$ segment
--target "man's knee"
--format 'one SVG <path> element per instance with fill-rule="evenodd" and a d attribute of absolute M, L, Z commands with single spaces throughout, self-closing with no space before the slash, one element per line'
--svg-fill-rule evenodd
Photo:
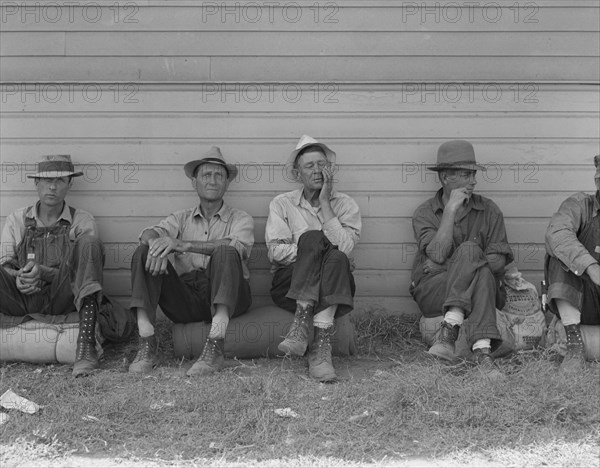
<path fill-rule="evenodd" d="M 90 261 L 93 263 L 104 263 L 104 249 L 102 241 L 97 236 L 89 235 L 84 235 L 75 240 L 74 246 L 77 256 L 80 260 L 86 261 Z"/>
<path fill-rule="evenodd" d="M 302 249 L 311 248 L 320 245 L 326 238 L 323 232 L 319 230 L 310 230 L 303 233 L 300 237 L 298 241 L 298 250 Z"/>
<path fill-rule="evenodd" d="M 221 264 L 230 263 L 238 263 L 241 261 L 239 253 L 233 246 L 225 245 L 220 245 L 214 249 L 211 255 L 211 264 L 216 262 Z"/>
<path fill-rule="evenodd" d="M 145 264 L 149 250 L 149 246 L 145 244 L 140 244 L 136 249 L 133 255 L 131 264 L 134 265 L 138 263 L 139 262 L 141 262 Z"/>

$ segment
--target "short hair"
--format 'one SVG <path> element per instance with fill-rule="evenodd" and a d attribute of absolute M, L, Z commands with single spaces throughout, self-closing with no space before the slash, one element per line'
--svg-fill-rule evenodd
<path fill-rule="evenodd" d="M 321 154 L 327 159 L 327 156 L 323 148 L 319 145 L 311 144 L 302 149 L 297 155 L 294 161 L 293 167 L 296 168 L 298 167 L 298 161 L 300 157 L 306 153 L 311 152 L 317 152 Z"/>

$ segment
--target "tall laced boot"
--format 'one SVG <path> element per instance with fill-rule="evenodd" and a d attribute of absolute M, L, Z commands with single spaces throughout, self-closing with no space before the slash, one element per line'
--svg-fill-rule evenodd
<path fill-rule="evenodd" d="M 505 379 L 505 375 L 498 369 L 494 362 L 494 358 L 491 354 L 491 348 L 480 348 L 473 351 L 475 356 L 475 360 L 478 366 L 478 370 L 486 377 L 491 381 L 494 382 L 500 381 Z"/>
<path fill-rule="evenodd" d="M 312 316 L 313 308 L 312 304 L 303 306 L 298 303 L 294 318 L 289 330 L 284 339 L 278 346 L 279 350 L 287 354 L 293 354 L 298 356 L 302 356 L 305 354 L 308 344 L 308 336 L 309 322 Z"/>
<path fill-rule="evenodd" d="M 80 320 L 79 327 L 79 333 L 77 341 L 76 356 L 73 368 L 73 374 L 75 377 L 86 376 L 98 367 L 98 356 L 96 348 L 96 342 L 95 331 L 97 316 L 99 308 L 97 300 L 95 296 L 88 296 L 83 299 L 83 303 L 79 313 Z"/>
<path fill-rule="evenodd" d="M 217 339 L 213 339 L 209 337 L 206 342 L 201 355 L 191 368 L 186 373 L 187 376 L 202 376 L 211 374 L 221 370 L 224 366 L 224 338 Z"/>
<path fill-rule="evenodd" d="M 428 353 L 438 358 L 453 362 L 456 358 L 455 353 L 455 343 L 458 337 L 460 327 L 457 325 L 452 325 L 445 321 L 441 321 L 441 325 L 436 335 L 434 343 L 428 351 Z"/>
<path fill-rule="evenodd" d="M 139 337 L 138 352 L 129 367 L 129 373 L 149 373 L 158 364 L 158 341 L 155 335 L 147 337 Z"/>
<path fill-rule="evenodd" d="M 584 345 L 580 328 L 580 324 L 565 325 L 565 330 L 567 338 L 567 352 L 560 367 L 560 372 L 564 373 L 581 372 L 585 367 L 585 362 Z"/>
<path fill-rule="evenodd" d="M 315 336 L 308 356 L 309 372 L 310 377 L 323 382 L 328 382 L 337 379 L 334 368 L 332 364 L 332 347 L 331 340 L 334 333 L 334 325 L 327 328 L 315 327 Z"/>

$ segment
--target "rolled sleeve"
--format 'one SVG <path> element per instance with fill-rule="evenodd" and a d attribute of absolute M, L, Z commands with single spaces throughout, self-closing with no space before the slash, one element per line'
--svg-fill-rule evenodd
<path fill-rule="evenodd" d="M 586 211 L 586 201 L 587 195 L 583 193 L 578 193 L 565 200 L 553 216 L 546 231 L 545 239 L 546 249 L 549 254 L 557 258 L 562 262 L 577 276 L 581 276 L 590 265 L 597 263 L 595 259 L 579 240 L 577 235 L 584 223 L 584 219 Z"/>
<path fill-rule="evenodd" d="M 78 239 L 82 236 L 88 235 L 93 236 L 98 236 L 98 230 L 96 222 L 93 216 L 86 212 L 82 212 L 78 210 L 75 217 L 73 230 L 74 230 L 75 239 Z"/>
<path fill-rule="evenodd" d="M 340 212 L 337 216 L 327 221 L 323 225 L 323 232 L 332 244 L 337 246 L 340 251 L 349 256 L 360 238 L 362 226 L 361 218 L 358 206 L 352 199 L 348 198 Z"/>
<path fill-rule="evenodd" d="M 254 222 L 252 217 L 245 213 L 239 215 L 235 216 L 231 226 L 231 231 L 225 238 L 230 240 L 229 245 L 235 248 L 238 252 L 242 260 L 248 260 L 254 243 Z"/>
<path fill-rule="evenodd" d="M 265 239 L 268 255 L 270 262 L 285 265 L 291 264 L 296 260 L 297 254 L 297 246 L 293 241 L 293 235 L 285 219 L 284 209 L 278 199 L 273 199 L 269 206 L 269 212 L 265 232 Z"/>

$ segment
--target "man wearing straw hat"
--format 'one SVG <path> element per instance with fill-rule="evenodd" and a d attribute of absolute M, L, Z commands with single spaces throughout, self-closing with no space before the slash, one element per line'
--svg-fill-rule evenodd
<path fill-rule="evenodd" d="M 564 372 L 581 371 L 584 366 L 584 345 L 580 325 L 600 325 L 600 155 L 594 156 L 596 194 L 577 193 L 566 199 L 553 216 L 547 229 L 545 239 L 547 252 L 545 270 L 548 286 L 548 304 L 551 311 L 559 315 L 565 328 L 567 339 L 567 352 L 560 369 Z"/>
<path fill-rule="evenodd" d="M 435 357 L 450 361 L 454 360 L 455 343 L 461 326 L 480 368 L 490 379 L 502 378 L 502 374 L 494 367 L 491 353 L 502 341 L 496 326 L 496 307 L 502 308 L 501 285 L 505 265 L 514 259 L 508 243 L 502 213 L 493 201 L 474 193 L 477 170 L 486 170 L 476 162 L 473 146 L 464 139 L 444 142 L 438 149 L 437 164 L 427 168 L 437 172 L 442 186 L 435 196 L 418 207 L 413 216 L 413 227 L 418 249 L 413 268 L 411 293 L 425 317 L 444 317 L 434 343 L 428 352 Z"/>
<path fill-rule="evenodd" d="M 156 309 L 158 305 L 169 319 L 176 323 L 211 322 L 211 328 L 201 355 L 187 372 L 188 376 L 210 375 L 224 367 L 224 340 L 229 320 L 246 312 L 251 304 L 248 261 L 254 241 L 254 225 L 252 217 L 245 212 L 224 204 L 223 197 L 230 183 L 238 173 L 237 166 L 226 163 L 218 147 L 212 147 L 202 158 L 185 163 L 184 170 L 199 198 L 199 204 L 173 213 L 155 225 L 144 229 L 140 235 L 140 245 L 132 258 L 132 291 L 131 308 L 137 315 L 140 338 L 138 352 L 128 371 L 135 373 L 149 372 L 158 362 L 158 345 L 155 332 Z M 167 257 L 170 252 L 174 254 L 173 263 Z"/>
<path fill-rule="evenodd" d="M 43 156 L 38 164 L 36 173 L 26 177 L 34 179 L 39 198 L 36 204 L 16 211 L 8 216 L 2 234 L 2 253 L 0 273 L 0 303 L 2 314 L 11 316 L 18 321 L 25 321 L 27 315 L 33 315 L 39 320 L 46 320 L 45 316 L 62 315 L 74 310 L 79 312 L 79 329 L 73 375 L 78 376 L 87 375 L 98 366 L 95 331 L 97 319 L 103 331 L 111 329 L 117 337 L 125 335 L 129 323 L 126 316 L 118 316 L 112 307 L 100 309 L 100 305 L 103 301 L 102 286 L 102 274 L 104 257 L 103 246 L 97 235 L 97 228 L 94 218 L 86 211 L 67 206 L 65 198 L 72 186 L 73 178 L 84 174 L 76 171 L 69 155 Z"/>
<path fill-rule="evenodd" d="M 331 356 L 331 340 L 334 330 L 334 319 L 352 311 L 355 286 L 352 274 L 353 264 L 351 254 L 360 237 L 361 229 L 361 219 L 358 206 L 350 196 L 333 190 L 334 166 L 336 155 L 329 147 L 304 134 L 287 161 L 295 179 L 302 184 L 301 188 L 275 197 L 270 204 L 265 236 L 273 273 L 271 295 L 275 304 L 295 314 L 293 322 L 284 340 L 278 347 L 283 353 L 303 356 L 307 350 L 309 325 L 314 325 L 314 338 L 308 358 L 310 376 L 320 381 L 330 381 L 336 379 Z"/>

